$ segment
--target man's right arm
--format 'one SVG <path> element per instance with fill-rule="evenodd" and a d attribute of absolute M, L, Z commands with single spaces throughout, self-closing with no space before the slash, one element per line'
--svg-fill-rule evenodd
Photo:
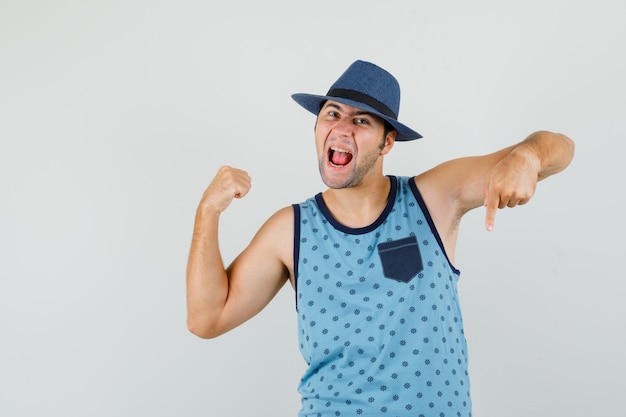
<path fill-rule="evenodd" d="M 205 192 L 197 209 L 187 269 L 187 291 L 188 327 L 191 332 L 202 338 L 211 338 L 221 335 L 252 317 L 265 307 L 287 280 L 289 276 L 289 269 L 285 264 L 290 248 L 274 242 L 293 242 L 293 215 L 291 210 L 283 209 L 270 218 L 261 228 L 248 246 L 232 263 L 229 267 L 225 268 L 218 245 L 218 229 L 220 215 L 230 204 L 234 198 L 243 198 L 251 187 L 250 176 L 244 171 L 229 167 L 222 167 Z"/>

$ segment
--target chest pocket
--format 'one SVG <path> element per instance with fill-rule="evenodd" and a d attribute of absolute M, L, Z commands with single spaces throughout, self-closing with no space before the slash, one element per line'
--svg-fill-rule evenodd
<path fill-rule="evenodd" d="M 402 239 L 381 243 L 377 247 L 383 270 L 383 273 L 386 278 L 393 279 L 405 283 L 411 281 L 417 274 L 423 270 L 423 264 L 418 244 L 415 235 Z"/>

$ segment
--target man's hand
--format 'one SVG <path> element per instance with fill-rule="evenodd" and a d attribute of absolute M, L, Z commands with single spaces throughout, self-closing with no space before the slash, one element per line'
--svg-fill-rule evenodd
<path fill-rule="evenodd" d="M 494 166 L 490 173 L 488 181 L 485 186 L 484 195 L 484 205 L 486 209 L 485 227 L 489 231 L 493 230 L 495 222 L 496 210 L 525 204 L 531 199 L 535 192 L 540 168 L 540 162 L 538 158 L 533 152 L 519 148 L 515 148 L 504 158 Z"/>
<path fill-rule="evenodd" d="M 199 206 L 205 210 L 211 210 L 219 214 L 223 212 L 231 203 L 234 198 L 243 198 L 249 191 L 251 187 L 251 178 L 246 171 L 226 166 L 221 166 L 213 180 L 205 191 Z"/>

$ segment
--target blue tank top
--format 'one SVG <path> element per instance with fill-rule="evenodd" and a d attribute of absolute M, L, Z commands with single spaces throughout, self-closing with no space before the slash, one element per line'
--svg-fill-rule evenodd
<path fill-rule="evenodd" d="M 412 178 L 390 176 L 391 190 L 387 205 L 378 219 L 370 226 L 354 229 L 343 226 L 334 219 L 325 204 L 321 193 L 294 207 L 295 219 L 294 263 L 296 282 L 296 302 L 300 351 L 308 366 L 297 388 L 303 400 L 299 417 L 409 417 L 471 417 L 470 389 L 467 368 L 467 349 L 457 291 L 457 284 L 460 273 L 450 262 L 428 211 Z"/>

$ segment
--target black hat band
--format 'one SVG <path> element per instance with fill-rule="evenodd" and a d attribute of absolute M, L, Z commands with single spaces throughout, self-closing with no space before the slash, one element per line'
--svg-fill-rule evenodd
<path fill-rule="evenodd" d="M 391 118 L 397 121 L 397 115 L 388 107 L 383 103 L 370 96 L 354 90 L 344 89 L 335 88 L 328 91 L 327 96 L 343 98 L 360 102 L 369 106 L 375 109 L 386 116 Z"/>

